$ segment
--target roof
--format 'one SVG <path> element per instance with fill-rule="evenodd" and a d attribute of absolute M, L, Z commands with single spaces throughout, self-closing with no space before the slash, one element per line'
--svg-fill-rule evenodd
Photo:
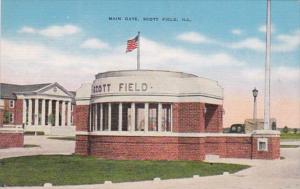
<path fill-rule="evenodd" d="M 15 93 L 20 92 L 32 92 L 38 90 L 47 86 L 51 84 L 51 83 L 36 84 L 28 85 L 20 85 L 14 84 L 0 83 L 0 98 L 10 98 L 15 99 L 16 97 Z"/>

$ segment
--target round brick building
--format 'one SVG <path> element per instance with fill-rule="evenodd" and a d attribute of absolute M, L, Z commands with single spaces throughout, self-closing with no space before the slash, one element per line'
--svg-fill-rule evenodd
<path fill-rule="evenodd" d="M 91 155 L 111 159 L 127 159 L 176 160 L 180 159 L 189 160 L 203 160 L 207 154 L 216 154 L 225 157 L 239 157 L 252 158 L 252 146 L 253 138 L 252 134 L 222 134 L 223 128 L 223 89 L 216 81 L 204 78 L 191 74 L 178 72 L 151 70 L 126 70 L 122 71 L 112 71 L 97 74 L 92 84 L 84 84 L 76 92 L 76 101 L 74 121 L 76 128 L 76 154 Z M 232 145 L 242 150 L 239 154 L 234 154 L 236 150 Z"/>

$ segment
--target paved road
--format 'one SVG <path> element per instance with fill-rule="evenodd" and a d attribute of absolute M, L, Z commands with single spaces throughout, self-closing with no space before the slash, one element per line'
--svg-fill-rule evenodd
<path fill-rule="evenodd" d="M 95 185 L 71 186 L 52 187 L 59 189 L 63 188 L 70 189 L 122 189 L 126 188 L 135 189 L 147 188 L 156 189 L 209 189 L 215 188 L 228 189 L 300 189 L 300 148 L 285 148 L 281 150 L 281 156 L 285 156 L 285 160 L 276 160 L 272 161 L 266 160 L 229 159 L 219 159 L 211 157 L 208 161 L 217 162 L 238 163 L 251 165 L 253 167 L 231 175 L 202 177 L 198 178 L 175 179 L 159 181 L 146 181 L 127 183 L 101 184 Z M 65 154 L 69 154 L 73 153 L 74 145 L 73 141 L 50 140 L 40 136 L 36 137 L 31 137 L 25 136 L 25 143 L 30 144 L 39 144 L 42 148 L 26 149 L 17 148 L 13 149 L 0 150 L 0 157 L 8 157 L 22 155 L 45 154 L 52 154 L 56 153 Z M 285 142 L 285 144 L 296 144 L 300 145 L 300 141 L 295 142 Z M 12 188 L 26 188 L 24 187 L 9 187 Z M 33 188 L 44 188 L 42 187 L 30 187 Z"/>

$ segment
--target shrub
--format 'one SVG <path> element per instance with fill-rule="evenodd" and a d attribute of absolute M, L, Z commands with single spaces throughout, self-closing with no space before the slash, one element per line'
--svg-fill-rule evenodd
<path fill-rule="evenodd" d="M 282 131 L 284 132 L 282 133 L 288 133 L 289 129 L 287 126 L 285 126 Z"/>
<path fill-rule="evenodd" d="M 297 130 L 298 132 L 297 128 L 294 128 L 293 130 L 294 134 L 297 134 Z"/>

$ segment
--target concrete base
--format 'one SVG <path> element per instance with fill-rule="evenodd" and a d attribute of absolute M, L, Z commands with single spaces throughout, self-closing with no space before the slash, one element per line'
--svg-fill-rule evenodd
<path fill-rule="evenodd" d="M 25 126 L 24 130 L 27 131 L 36 132 L 40 132 L 40 131 L 45 133 L 45 135 L 50 135 L 67 136 L 75 136 L 75 126 L 44 126 L 41 125 L 37 126 Z"/>

